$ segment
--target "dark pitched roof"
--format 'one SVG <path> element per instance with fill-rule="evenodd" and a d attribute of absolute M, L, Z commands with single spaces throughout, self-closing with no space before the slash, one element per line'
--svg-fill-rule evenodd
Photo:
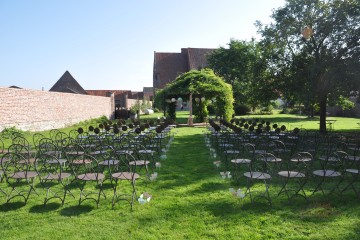
<path fill-rule="evenodd" d="M 131 93 L 131 91 L 129 90 L 86 90 L 86 92 L 90 95 L 96 96 L 100 96 L 109 97 L 109 93 L 114 93 L 115 100 L 119 100 L 122 95 L 126 94 L 130 95 Z"/>
<path fill-rule="evenodd" d="M 73 77 L 67 70 L 62 76 L 52 87 L 49 91 L 58 92 L 63 92 L 81 94 L 87 94 L 87 93 L 81 86 Z"/>
<path fill-rule="evenodd" d="M 146 93 L 152 93 L 153 91 L 153 87 L 143 87 L 143 92 Z"/>

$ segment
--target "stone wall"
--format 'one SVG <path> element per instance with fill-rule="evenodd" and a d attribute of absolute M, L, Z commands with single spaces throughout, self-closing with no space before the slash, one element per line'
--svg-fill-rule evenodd
<path fill-rule="evenodd" d="M 143 101 L 144 100 L 131 99 L 127 99 L 125 108 L 128 109 L 129 109 L 137 103 L 138 100 L 141 105 Z M 147 101 L 151 106 L 153 105 L 152 102 L 153 101 Z"/>
<path fill-rule="evenodd" d="M 85 120 L 102 116 L 113 118 L 114 114 L 114 96 L 108 97 L 103 97 L 66 93 L 52 92 L 35 90 L 0 87 L 0 132 L 5 128 L 14 126 L 19 129 L 25 130 L 36 131 L 65 127 L 79 122 Z"/>

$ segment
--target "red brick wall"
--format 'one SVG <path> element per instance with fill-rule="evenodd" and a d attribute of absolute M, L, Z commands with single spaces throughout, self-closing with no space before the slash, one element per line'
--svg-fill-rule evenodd
<path fill-rule="evenodd" d="M 114 101 L 113 97 L 102 97 L 67 93 L 63 93 L 23 89 L 17 89 L 0 87 L 0 131 L 7 127 L 15 126 L 16 128 L 33 131 L 44 130 L 63 127 L 85 120 L 98 117 L 105 115 L 109 118 L 113 116 L 114 110 Z"/>

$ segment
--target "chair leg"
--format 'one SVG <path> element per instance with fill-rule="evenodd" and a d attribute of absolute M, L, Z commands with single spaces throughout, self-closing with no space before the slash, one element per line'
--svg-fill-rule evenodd
<path fill-rule="evenodd" d="M 290 197 L 288 193 L 288 189 L 286 187 L 289 181 L 289 179 L 287 178 L 282 177 L 282 183 L 283 181 L 282 187 L 279 192 L 278 195 L 278 196 L 283 193 L 284 193 L 286 194 L 288 199 L 290 199 Z"/>
<path fill-rule="evenodd" d="M 325 179 L 322 177 L 320 181 L 317 185 L 313 191 L 312 195 L 313 194 L 315 194 L 315 192 L 319 191 L 320 189 L 322 193 L 324 196 L 324 192 L 322 186 L 322 185 Z"/>
<path fill-rule="evenodd" d="M 272 203 L 269 191 L 270 184 L 265 180 L 264 179 L 264 183 L 266 188 L 266 197 L 265 197 L 268 201 L 271 207 Z"/>
<path fill-rule="evenodd" d="M 117 193 L 117 186 L 118 182 L 116 178 L 114 181 L 115 181 L 115 184 L 113 184 L 113 190 L 114 190 L 112 202 L 112 208 L 113 210 L 115 203 L 116 205 Z"/>

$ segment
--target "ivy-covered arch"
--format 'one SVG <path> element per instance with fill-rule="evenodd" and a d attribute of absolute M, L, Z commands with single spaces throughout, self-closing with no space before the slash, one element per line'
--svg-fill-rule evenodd
<path fill-rule="evenodd" d="M 203 69 L 201 70 L 192 70 L 179 76 L 175 81 L 168 84 L 165 88 L 158 91 L 155 96 L 155 104 L 162 106 L 167 109 L 167 114 L 175 120 L 176 116 L 175 109 L 176 103 L 171 101 L 166 101 L 166 99 L 177 98 L 189 99 L 190 93 L 193 97 L 192 101 L 193 109 L 193 114 L 202 121 L 208 114 L 207 106 L 212 103 L 217 115 L 222 117 L 227 120 L 231 119 L 234 112 L 233 105 L 234 100 L 231 85 L 226 83 L 222 78 L 218 76 L 210 69 Z M 198 100 L 202 97 L 202 101 Z"/>

